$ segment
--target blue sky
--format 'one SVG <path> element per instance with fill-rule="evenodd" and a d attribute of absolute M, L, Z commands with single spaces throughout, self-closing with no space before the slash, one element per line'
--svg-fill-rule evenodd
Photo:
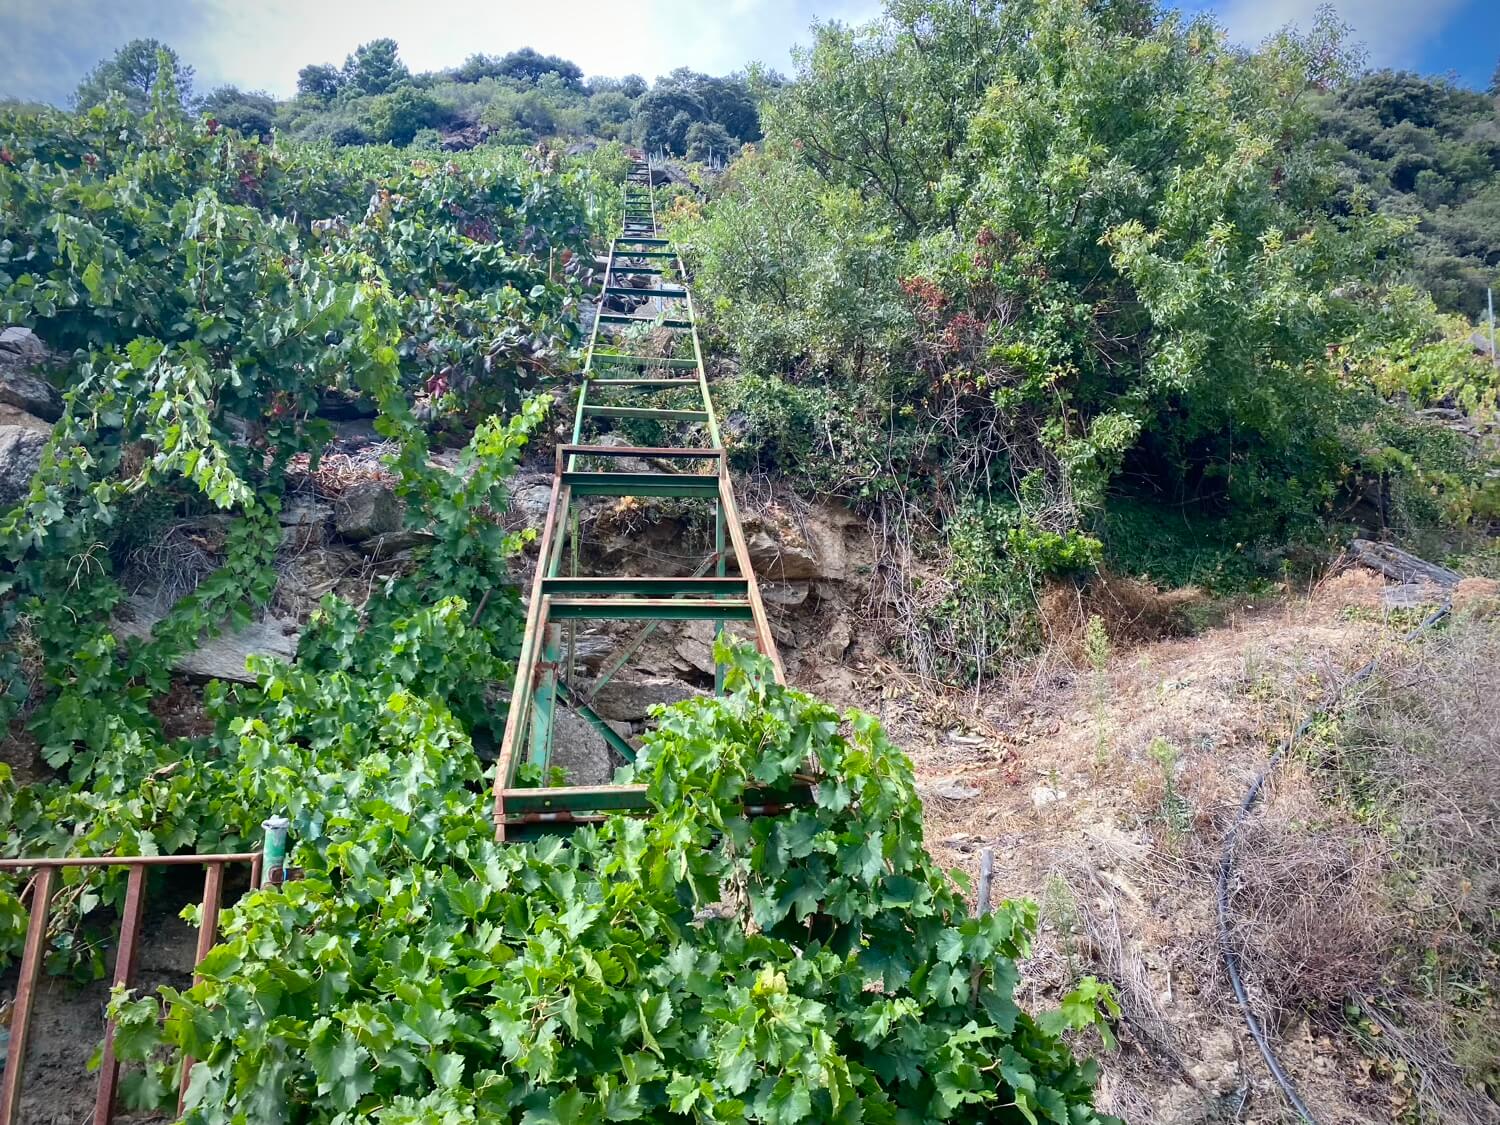
<path fill-rule="evenodd" d="M 414 70 L 456 65 L 473 52 L 501 53 L 525 45 L 574 59 L 590 74 L 641 73 L 649 78 L 681 65 L 720 74 L 757 60 L 786 71 L 792 44 L 806 41 L 813 18 L 859 21 L 879 11 L 879 0 L 634 0 L 635 21 L 622 20 L 617 0 L 136 0 L 0 0 L 0 26 L 6 40 L 0 72 L 0 95 L 64 103 L 86 69 L 130 37 L 153 36 L 172 44 L 196 70 L 199 91 L 227 82 L 284 96 L 293 91 L 297 69 L 310 62 L 340 62 L 358 42 L 385 35 L 396 38 Z M 1370 63 L 1455 74 L 1470 86 L 1484 87 L 1500 58 L 1500 0 L 1336 0 L 1335 7 L 1367 48 Z M 1309 23 L 1319 0 L 1185 0 L 1188 7 L 1212 9 L 1235 40 L 1252 44 L 1284 23 Z"/>

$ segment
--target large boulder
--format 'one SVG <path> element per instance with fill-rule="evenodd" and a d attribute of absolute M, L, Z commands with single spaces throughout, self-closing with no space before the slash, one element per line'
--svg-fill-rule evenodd
<path fill-rule="evenodd" d="M 255 682 L 246 668 L 247 656 L 254 654 L 290 660 L 295 654 L 301 629 L 298 621 L 269 614 L 237 631 L 226 629 L 216 635 L 200 638 L 198 645 L 181 656 L 173 665 L 177 671 L 190 675 L 249 683 Z M 112 627 L 119 637 L 147 637 L 166 611 L 159 600 L 149 595 L 136 595 L 125 602 L 115 616 Z"/>
<path fill-rule="evenodd" d="M 599 690 L 592 703 L 593 708 L 602 718 L 622 722 L 638 722 L 647 718 L 651 708 L 656 705 L 669 705 L 700 694 L 688 684 L 673 679 L 657 678 L 643 680 L 615 678 L 609 681 Z"/>
<path fill-rule="evenodd" d="M 859 543 L 850 532 L 858 519 L 840 504 L 822 503 L 794 516 L 779 504 L 746 516 L 743 521 L 747 551 L 757 574 L 776 582 L 793 582 L 817 579 L 840 581 L 850 578 L 864 554 L 868 553 L 868 531 L 863 532 L 866 543 Z"/>
<path fill-rule="evenodd" d="M 20 357 L 28 361 L 35 361 L 44 358 L 46 354 L 46 347 L 30 328 L 16 326 L 0 330 L 0 352 Z"/>
<path fill-rule="evenodd" d="M 11 327 L 0 331 L 0 406 L 51 423 L 61 418 L 63 403 L 60 393 L 36 370 L 47 358 L 47 349 L 29 328 Z"/>
<path fill-rule="evenodd" d="M 0 511 L 7 510 L 29 495 L 32 479 L 40 465 L 41 455 L 48 439 L 46 434 L 30 427 L 15 425 L 0 425 Z"/>
<path fill-rule="evenodd" d="M 401 508 L 393 490 L 387 485 L 372 482 L 353 486 L 340 497 L 336 510 L 336 530 L 341 537 L 352 542 L 359 542 L 380 534 L 399 530 L 403 524 Z"/>
<path fill-rule="evenodd" d="M 62 416 L 63 402 L 60 394 L 52 385 L 33 371 L 20 366 L 0 366 L 0 404 L 4 404 L 48 422 L 55 422 Z"/>
<path fill-rule="evenodd" d="M 591 723 L 559 704 L 554 716 L 551 764 L 567 773 L 567 784 L 575 786 L 595 786 L 608 784 L 614 774 L 610 749 L 604 739 Z"/>
<path fill-rule="evenodd" d="M 514 527 L 528 527 L 540 529 L 545 522 L 550 505 L 552 485 L 550 474 L 545 476 L 537 473 L 522 473 L 507 483 L 510 501 L 507 524 Z"/>

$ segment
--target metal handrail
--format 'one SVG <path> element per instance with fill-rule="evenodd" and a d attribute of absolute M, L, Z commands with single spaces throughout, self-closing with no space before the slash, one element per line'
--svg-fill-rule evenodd
<path fill-rule="evenodd" d="M 199 865 L 205 869 L 202 911 L 195 957 L 195 985 L 200 978 L 196 970 L 215 943 L 222 904 L 224 867 L 241 862 L 250 865 L 250 889 L 261 886 L 262 852 L 160 856 L 26 857 L 0 860 L 0 870 L 36 872 L 22 893 L 31 892 L 26 935 L 11 1014 L 11 1033 L 0 1090 L 0 1125 L 13 1125 L 19 1106 L 28 1044 L 45 946 L 56 873 L 63 869 L 128 867 L 128 873 L 112 987 L 131 987 L 139 949 L 146 894 L 145 882 L 147 869 Z M 113 1121 L 121 1066 L 115 1052 L 115 1022 L 111 1017 L 106 1022 L 93 1117 L 94 1125 L 108 1125 Z M 186 1093 L 194 1059 L 185 1058 L 179 1088 L 179 1111 Z"/>

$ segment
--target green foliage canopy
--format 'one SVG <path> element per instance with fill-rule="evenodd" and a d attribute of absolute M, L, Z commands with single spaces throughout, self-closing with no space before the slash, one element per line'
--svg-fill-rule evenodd
<path fill-rule="evenodd" d="M 401 664 L 336 620 L 327 620 L 321 659 L 262 669 L 257 719 L 240 723 L 237 759 L 265 784 L 265 800 L 292 802 L 304 880 L 251 896 L 224 918 L 225 940 L 200 968 L 205 981 L 186 992 L 165 989 L 167 1046 L 198 1058 L 184 1121 L 309 1120 L 592 1122 L 681 1118 L 707 1122 L 1020 1121 L 1088 1125 L 1094 1066 L 1075 1062 L 1060 1033 L 1100 1025 L 1115 1009 L 1107 991 L 1088 979 L 1056 1009 L 1031 1016 L 1015 1004 L 1016 959 L 1026 954 L 1036 923 L 1035 907 L 1014 902 L 974 919 L 947 876 L 926 857 L 911 767 L 869 715 L 843 715 L 774 682 L 753 652 L 720 650 L 732 667 L 725 699 L 700 698 L 662 711 L 637 766 L 655 810 L 647 821 L 617 818 L 562 843 L 496 846 L 474 795 L 479 773 L 460 728 L 401 675 Z M 149 1064 L 134 1092 L 140 1103 L 173 1096 L 154 999 L 118 998 L 124 1052 Z M 788 785 L 813 760 L 824 774 L 813 807 L 750 821 L 742 811 L 747 787 Z M 406 642 L 437 653 L 459 623 L 461 606 L 405 622 Z M 318 718 L 332 707 L 358 726 L 358 739 L 338 738 Z"/>
<path fill-rule="evenodd" d="M 1384 408 L 1346 366 L 1328 363 L 1329 348 L 1364 353 L 1409 330 L 1421 300 L 1394 284 L 1411 222 L 1375 209 L 1369 194 L 1341 197 L 1340 172 L 1321 139 L 1312 97 L 1346 79 L 1350 65 L 1333 26 L 1276 37 L 1256 53 L 1231 49 L 1209 18 L 1188 18 L 1144 2 L 892 0 L 884 17 L 866 26 L 821 25 L 793 83 L 768 94 L 766 153 L 732 168 L 717 199 L 678 211 L 673 233 L 687 248 L 700 290 L 744 365 L 738 396 L 745 452 L 812 475 L 821 486 L 883 508 L 888 526 L 917 528 L 964 513 L 986 547 L 946 573 L 977 575 L 942 603 L 983 602 L 981 574 L 1026 602 L 1037 578 L 1070 571 L 1061 561 L 1096 558 L 1102 511 L 1119 492 L 1197 512 L 1228 543 L 1279 543 L 1313 530 L 1360 475 L 1390 468 L 1369 424 Z M 1011 639 L 1005 629 L 944 641 L 953 652 L 994 651 Z M 980 620 L 1017 619 L 997 609 Z"/>
<path fill-rule="evenodd" d="M 179 104 L 185 103 L 191 95 L 193 67 L 183 65 L 174 50 L 154 38 L 138 38 L 125 43 L 109 58 L 101 61 L 80 83 L 73 96 L 74 105 L 80 109 L 86 109 L 103 101 L 112 93 L 122 95 L 133 112 L 144 112 L 150 105 L 152 92 L 163 69 L 169 70 L 176 99 Z M 163 66 L 163 55 L 168 65 Z"/>
<path fill-rule="evenodd" d="M 1432 293 L 1440 308 L 1478 318 L 1486 308 L 1485 289 L 1496 284 L 1500 269 L 1500 103 L 1495 96 L 1459 88 L 1446 80 L 1384 70 L 1367 74 L 1320 99 L 1321 131 L 1331 140 L 1346 171 L 1345 205 L 1352 208 L 1366 191 L 1382 211 L 1417 222 L 1410 271 L 1413 280 Z"/>

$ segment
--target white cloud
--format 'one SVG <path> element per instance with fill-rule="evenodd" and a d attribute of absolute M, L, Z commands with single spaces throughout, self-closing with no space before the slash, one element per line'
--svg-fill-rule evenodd
<path fill-rule="evenodd" d="M 1437 36 L 1464 5 L 1463 0 L 1333 0 L 1339 17 L 1353 28 L 1354 38 L 1367 48 L 1370 65 L 1399 67 L 1417 65 L 1423 45 Z M 1325 0 L 1231 0 L 1214 6 L 1233 39 L 1252 45 L 1289 23 L 1308 28 Z"/>
<path fill-rule="evenodd" d="M 171 44 L 196 71 L 198 90 L 229 83 L 287 96 L 294 92 L 297 70 L 309 63 L 339 63 L 360 43 L 386 35 L 397 40 L 403 60 L 416 71 L 455 66 L 475 51 L 499 55 L 524 46 L 575 60 L 589 75 L 621 75 L 635 71 L 650 79 L 680 66 L 717 74 L 738 70 L 754 60 L 786 71 L 792 43 L 807 40 L 812 19 L 868 20 L 880 10 L 879 0 L 629 0 L 315 0 L 0 0 L 0 26 L 7 32 L 6 69 L 0 72 L 0 94 L 62 100 L 87 68 L 131 37 L 152 36 Z"/>

